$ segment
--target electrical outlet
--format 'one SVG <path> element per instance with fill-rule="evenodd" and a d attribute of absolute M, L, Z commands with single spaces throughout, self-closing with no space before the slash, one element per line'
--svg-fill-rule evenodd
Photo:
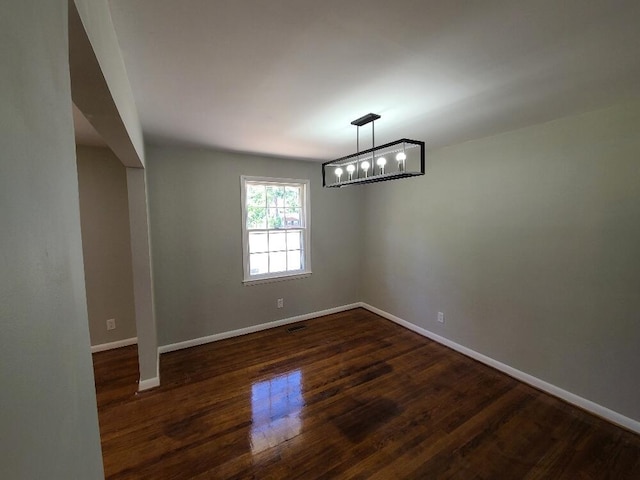
<path fill-rule="evenodd" d="M 284 304 L 284 302 L 283 298 L 279 298 L 278 300 L 277 298 L 277 308 L 283 308 Z"/>
<path fill-rule="evenodd" d="M 108 319 L 107 318 L 106 323 L 107 330 L 114 330 L 116 327 L 116 323 L 115 319 Z"/>
<path fill-rule="evenodd" d="M 444 313 L 442 312 L 438 312 L 437 321 L 440 323 L 444 323 Z"/>

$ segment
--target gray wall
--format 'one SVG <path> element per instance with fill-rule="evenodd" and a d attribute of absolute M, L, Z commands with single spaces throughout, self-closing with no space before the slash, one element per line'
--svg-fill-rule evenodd
<path fill-rule="evenodd" d="M 158 148 L 149 147 L 146 154 L 149 195 L 151 239 L 159 346 L 339 306 L 359 301 L 361 207 L 361 189 L 355 188 L 328 191 L 322 188 L 320 164 L 314 163 L 203 150 Z M 312 276 L 305 278 L 248 286 L 243 286 L 240 180 L 241 175 L 310 179 Z M 284 308 L 276 309 L 276 298 L 284 298 Z"/>
<path fill-rule="evenodd" d="M 134 305 L 127 183 L 126 169 L 110 149 L 94 147 L 78 146 L 77 151 L 77 162 L 84 266 L 91 345 L 98 345 L 135 337 L 136 331 Z M 106 319 L 115 318 L 117 329 L 109 331 L 106 328 Z"/>
<path fill-rule="evenodd" d="M 365 251 L 363 269 L 363 301 L 440 335 L 634 419 L 640 420 L 640 384 L 637 371 L 640 355 L 640 102 L 585 114 L 447 148 L 428 154 L 426 177 L 373 185 L 365 190 Z M 436 322 L 437 311 L 445 312 L 444 326 Z"/>
<path fill-rule="evenodd" d="M 97 479 L 103 476 L 86 307 L 69 77 L 67 34 L 67 1 L 10 0 L 3 3 L 3 13 L 0 17 L 0 63 L 2 67 L 0 78 L 0 243 L 0 383 L 0 479 Z"/>

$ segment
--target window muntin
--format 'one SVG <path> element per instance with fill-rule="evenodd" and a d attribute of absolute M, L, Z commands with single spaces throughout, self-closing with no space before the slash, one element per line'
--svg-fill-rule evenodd
<path fill-rule="evenodd" d="M 242 187 L 244 282 L 302 275 L 310 274 L 308 199 L 309 195 L 309 180 L 280 179 L 242 176 L 241 181 Z"/>

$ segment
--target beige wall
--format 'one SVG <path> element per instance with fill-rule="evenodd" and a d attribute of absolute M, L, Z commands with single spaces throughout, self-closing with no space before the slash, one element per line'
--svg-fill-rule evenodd
<path fill-rule="evenodd" d="M 70 95 L 67 24 L 68 8 L 66 0 L 8 0 L 3 3 L 0 24 L 3 40 L 0 45 L 0 207 L 0 389 L 0 479 L 101 479 L 103 474 L 85 295 L 76 167 Z"/>
<path fill-rule="evenodd" d="M 636 367 L 640 364 L 640 125 L 640 103 L 636 102 L 548 123 L 428 153 L 426 177 L 372 185 L 365 190 L 363 301 L 497 360 L 634 419 L 640 421 L 640 384 Z M 445 324 L 436 323 L 438 310 L 445 313 Z"/>
<path fill-rule="evenodd" d="M 147 165 L 152 253 L 159 345 L 166 345 L 352 303 L 359 300 L 361 210 L 360 205 L 361 191 L 356 188 L 336 190 L 322 189 L 320 164 L 307 162 L 203 150 L 148 147 L 147 152 Z M 243 286 L 240 175 L 310 179 L 312 276 L 306 278 L 248 286 Z M 284 308 L 276 309 L 276 298 L 284 298 Z"/>
<path fill-rule="evenodd" d="M 107 148 L 88 147 L 78 146 L 77 151 L 77 161 L 83 253 L 91 345 L 98 345 L 136 337 L 133 289 L 131 250 L 126 169 L 115 155 Z M 115 318 L 117 329 L 109 331 L 106 328 L 106 319 Z"/>

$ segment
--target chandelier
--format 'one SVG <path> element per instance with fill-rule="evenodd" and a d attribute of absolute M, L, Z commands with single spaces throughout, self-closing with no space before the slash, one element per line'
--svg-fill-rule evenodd
<path fill-rule="evenodd" d="M 376 147 L 374 123 L 381 115 L 370 113 L 350 122 L 357 127 L 357 152 L 322 164 L 323 187 L 334 188 L 357 184 L 377 182 L 422 175 L 425 173 L 425 163 L 424 142 L 404 138 L 399 140 Z M 372 125 L 372 148 L 360 152 L 359 135 L 359 128 L 369 123 Z"/>

